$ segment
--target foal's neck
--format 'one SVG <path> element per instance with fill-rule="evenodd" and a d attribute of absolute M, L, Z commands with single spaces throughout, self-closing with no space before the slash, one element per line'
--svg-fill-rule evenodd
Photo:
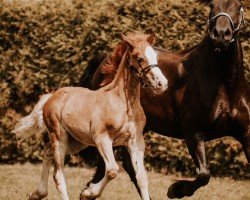
<path fill-rule="evenodd" d="M 109 91 L 115 93 L 113 94 L 118 94 L 119 98 L 120 98 L 125 101 L 128 108 L 128 109 L 132 109 L 132 107 L 138 105 L 139 102 L 140 104 L 140 81 L 135 76 L 129 66 L 129 64 L 126 56 L 125 55 L 121 62 L 119 67 L 113 80 L 109 85 L 105 86 L 105 91 Z"/>

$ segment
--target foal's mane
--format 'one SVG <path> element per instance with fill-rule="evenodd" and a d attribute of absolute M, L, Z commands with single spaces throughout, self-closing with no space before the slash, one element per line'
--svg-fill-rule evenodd
<path fill-rule="evenodd" d="M 120 42 L 119 42 L 115 48 L 112 53 L 110 53 L 108 57 L 105 59 L 103 63 L 101 63 L 100 70 L 104 78 L 100 85 L 102 87 L 110 83 L 111 83 L 114 78 L 120 63 L 123 55 L 125 52 L 127 48 L 127 46 L 124 41 Z"/>
<path fill-rule="evenodd" d="M 105 86 L 110 83 L 111 83 L 114 78 L 121 61 L 124 54 L 128 48 L 128 44 L 124 41 L 122 41 L 118 43 L 111 54 L 109 54 L 109 55 L 100 66 L 100 70 L 103 76 L 103 80 L 100 85 L 101 87 Z M 134 33 L 132 33 L 126 36 L 127 40 L 129 40 L 130 43 L 136 45 L 137 43 L 145 41 L 146 42 L 149 35 L 144 34 L 136 32 Z"/>

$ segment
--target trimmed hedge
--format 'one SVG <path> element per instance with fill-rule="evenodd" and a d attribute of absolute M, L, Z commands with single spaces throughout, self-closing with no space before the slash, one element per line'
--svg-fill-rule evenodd
<path fill-rule="evenodd" d="M 0 89 L 1 96 L 0 101 L 0 163 L 33 162 L 40 162 L 42 158 L 42 141 L 40 137 L 30 138 L 26 143 L 18 144 L 14 135 L 10 132 L 19 118 L 29 113 L 41 94 L 47 93 L 67 85 L 79 85 L 79 81 L 87 62 L 91 57 L 104 51 L 110 51 L 114 45 L 119 40 L 121 32 L 127 32 L 135 30 L 146 32 L 157 32 L 157 46 L 172 50 L 188 48 L 200 42 L 205 33 L 208 9 L 198 5 L 192 0 L 183 0 L 155 1 L 151 0 L 137 1 L 133 0 L 127 1 L 120 1 L 102 0 L 98 1 L 84 0 L 73 0 L 72 2 L 56 0 L 47 0 L 25 3 L 9 3 L 2 0 L 0 7 Z M 148 169 L 154 169 L 165 173 L 180 172 L 186 175 L 194 175 L 193 163 L 187 151 L 184 143 L 180 140 L 171 139 L 150 133 L 146 137 L 147 148 L 146 157 L 146 164 Z M 208 143 L 207 153 L 212 174 L 219 176 L 232 176 L 244 178 L 250 178 L 250 172 L 240 146 L 237 142 L 231 139 L 223 139 Z M 249 26 L 240 34 L 244 51 L 244 62 L 248 79 L 250 80 L 250 44 L 249 40 L 250 32 Z M 71 157 L 68 163 L 79 164 L 78 157 Z M 249 9 L 250 1 L 244 1 L 245 10 Z M 249 10 L 246 14 L 246 22 L 250 22 Z"/>

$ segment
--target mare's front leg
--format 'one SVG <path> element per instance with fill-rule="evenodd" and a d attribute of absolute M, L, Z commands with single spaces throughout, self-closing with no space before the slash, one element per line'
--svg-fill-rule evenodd
<path fill-rule="evenodd" d="M 194 135 L 189 135 L 188 134 L 189 138 L 186 138 L 186 141 L 189 152 L 195 164 L 196 168 L 198 174 L 195 180 L 191 181 L 181 180 L 176 182 L 169 187 L 168 192 L 168 197 L 171 198 L 182 198 L 185 196 L 192 196 L 197 189 L 208 184 L 210 178 L 210 174 L 208 168 L 206 160 L 205 149 L 205 143 L 203 137 L 203 135 L 198 133 Z"/>
<path fill-rule="evenodd" d="M 145 144 L 144 139 L 142 134 L 138 135 L 136 136 L 138 137 L 133 136 L 129 139 L 128 144 L 128 149 L 131 159 L 133 168 L 134 168 L 135 175 L 140 193 L 143 200 L 150 200 L 148 189 L 148 181 L 145 168 L 144 165 L 144 158 Z"/>
<path fill-rule="evenodd" d="M 236 137 L 241 144 L 248 162 L 250 165 L 250 126 L 249 129 L 244 133 L 246 134 L 242 134 L 242 136 L 238 137 L 240 136 Z"/>
<path fill-rule="evenodd" d="M 104 161 L 105 165 L 105 174 L 103 178 L 97 183 L 90 183 L 88 187 L 83 190 L 80 196 L 80 200 L 86 200 L 93 199 L 100 196 L 104 188 L 108 183 L 108 182 L 117 177 L 119 169 L 119 167 L 115 160 L 112 144 L 113 142 L 107 133 L 103 133 L 96 137 L 95 142 L 98 149 Z"/>

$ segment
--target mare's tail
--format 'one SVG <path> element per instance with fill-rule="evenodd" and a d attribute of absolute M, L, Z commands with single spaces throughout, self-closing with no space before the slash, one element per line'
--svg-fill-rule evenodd
<path fill-rule="evenodd" d="M 107 57 L 107 54 L 103 53 L 105 54 L 102 54 L 92 57 L 90 61 L 88 63 L 87 67 L 86 67 L 82 76 L 80 79 L 80 86 L 83 87 L 90 88 L 91 84 L 91 81 L 95 73 L 95 72 L 104 59 Z"/>
<path fill-rule="evenodd" d="M 35 134 L 45 131 L 45 126 L 43 118 L 43 108 L 48 99 L 53 95 L 50 93 L 42 96 L 32 111 L 28 116 L 21 118 L 17 125 L 16 125 L 14 130 L 12 132 L 16 134 L 19 139 L 23 140 L 26 138 L 30 137 Z"/>

